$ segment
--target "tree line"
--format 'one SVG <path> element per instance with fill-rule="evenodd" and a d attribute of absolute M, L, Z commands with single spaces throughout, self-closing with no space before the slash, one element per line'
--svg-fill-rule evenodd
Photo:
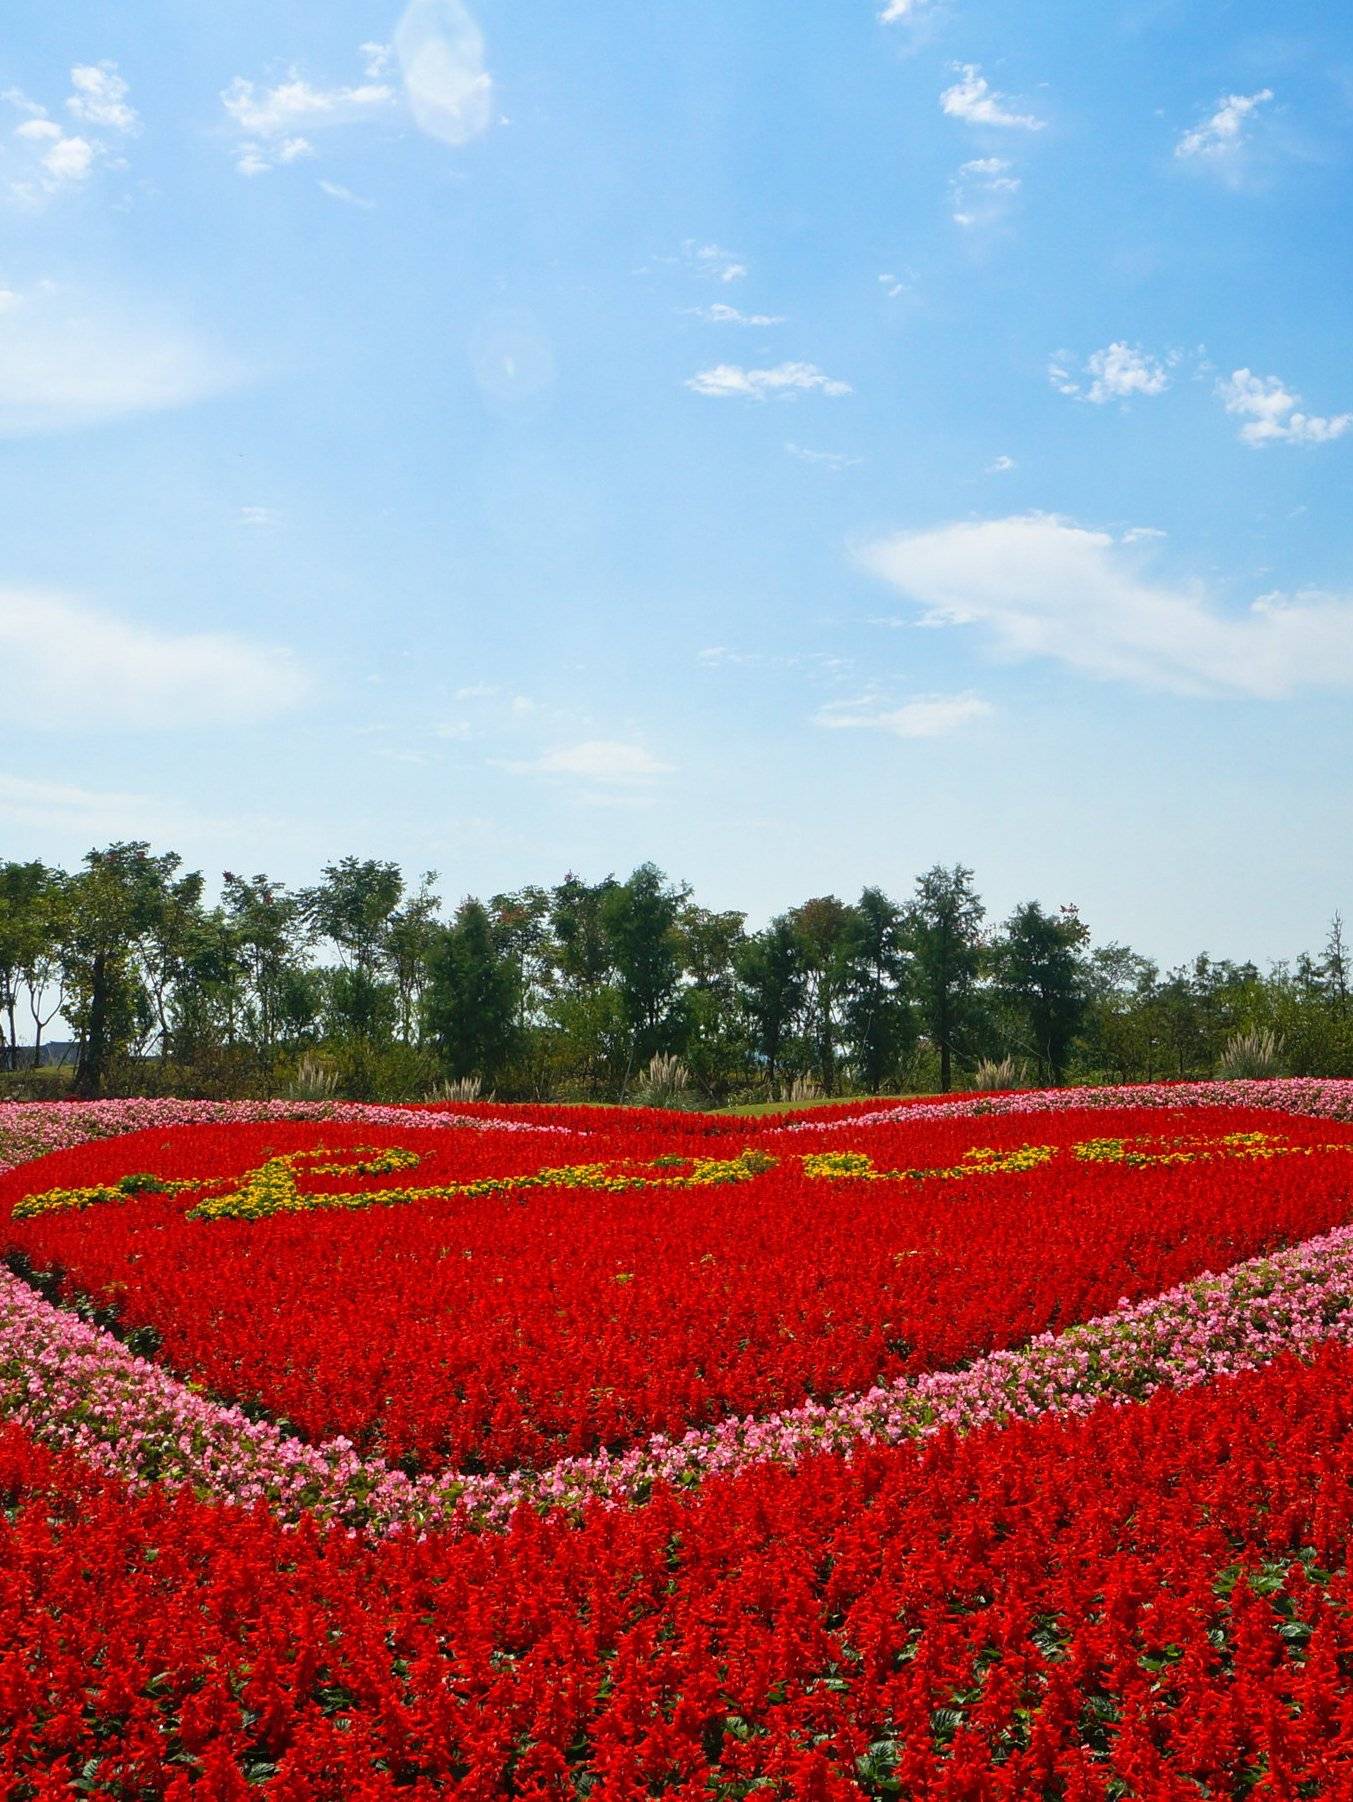
<path fill-rule="evenodd" d="M 62 1022 L 77 1042 L 71 1090 L 84 1096 L 141 1091 L 212 1095 L 323 1092 L 387 1099 L 481 1092 L 507 1098 L 727 1101 L 1076 1080 L 1152 1080 L 1217 1072 L 1338 1074 L 1353 1071 L 1350 960 L 1337 914 L 1320 952 L 1268 969 L 1204 956 L 1167 971 L 1122 943 L 1096 945 L 1075 907 L 1025 902 L 993 924 L 965 865 L 930 868 L 900 900 L 871 885 L 852 903 L 831 895 L 810 898 L 750 932 L 743 912 L 711 910 L 651 863 L 592 883 L 570 872 L 559 883 L 464 900 L 445 918 L 431 871 L 411 884 L 396 863 L 344 856 L 307 887 L 225 872 L 217 900 L 178 855 L 134 840 L 91 851 L 71 873 L 37 861 L 0 861 L 0 1070 L 38 1064 L 42 1037 Z"/>

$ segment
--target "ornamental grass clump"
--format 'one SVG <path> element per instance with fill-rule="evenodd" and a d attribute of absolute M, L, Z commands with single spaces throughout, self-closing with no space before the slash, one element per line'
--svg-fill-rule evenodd
<path fill-rule="evenodd" d="M 1025 1062 L 1008 1055 L 999 1061 L 983 1060 L 977 1065 L 974 1075 L 974 1088 L 979 1091 L 999 1091 L 1019 1089 L 1028 1086 L 1028 1068 Z"/>
<path fill-rule="evenodd" d="M 1281 1075 L 1283 1040 L 1270 1029 L 1255 1028 L 1247 1032 L 1234 1034 L 1226 1043 L 1218 1063 L 1217 1076 L 1224 1080 L 1234 1080 L 1271 1078 Z"/>

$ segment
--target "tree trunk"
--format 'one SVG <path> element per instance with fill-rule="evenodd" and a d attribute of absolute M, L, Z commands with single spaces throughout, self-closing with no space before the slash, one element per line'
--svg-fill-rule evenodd
<path fill-rule="evenodd" d="M 107 1055 L 107 1017 L 108 983 L 106 953 L 95 953 L 92 966 L 91 999 L 88 1034 L 82 1049 L 74 1086 L 76 1095 L 91 1099 L 100 1095 L 105 1078 Z"/>

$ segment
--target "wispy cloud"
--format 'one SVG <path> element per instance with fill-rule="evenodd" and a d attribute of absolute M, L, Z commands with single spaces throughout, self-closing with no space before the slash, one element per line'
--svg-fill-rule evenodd
<path fill-rule="evenodd" d="M 1016 459 L 1006 454 L 1000 454 L 986 468 L 986 473 L 1006 473 L 1017 467 Z"/>
<path fill-rule="evenodd" d="M 236 166 L 243 175 L 257 176 L 314 149 L 309 134 L 410 116 L 421 132 L 457 147 L 488 130 L 494 121 L 493 84 L 486 67 L 483 33 L 461 0 L 410 0 L 389 44 L 369 42 L 358 47 L 362 80 L 320 84 L 295 69 L 271 84 L 237 75 L 221 95 L 224 111 L 242 136 L 236 147 Z"/>
<path fill-rule="evenodd" d="M 914 18 L 927 5 L 927 0 L 887 0 L 879 16 L 880 23 L 889 24 Z"/>
<path fill-rule="evenodd" d="M 1288 390 L 1276 376 L 1260 378 L 1244 367 L 1217 383 L 1217 394 L 1223 399 L 1227 412 L 1245 420 L 1238 433 L 1242 441 L 1258 449 L 1274 443 L 1311 444 L 1328 442 L 1343 436 L 1353 424 L 1353 412 L 1321 417 L 1300 410 L 1300 396 Z"/>
<path fill-rule="evenodd" d="M 748 267 L 737 255 L 712 242 L 701 243 L 697 240 L 686 240 L 682 247 L 682 258 L 691 270 L 706 278 L 727 284 L 746 277 Z"/>
<path fill-rule="evenodd" d="M 66 108 L 80 124 L 127 134 L 139 129 L 139 116 L 128 100 L 129 84 L 119 73 L 116 62 L 107 61 L 94 65 L 77 65 L 71 69 L 72 94 L 66 100 Z"/>
<path fill-rule="evenodd" d="M 857 456 L 852 456 L 842 453 L 817 450 L 787 440 L 784 448 L 787 453 L 801 461 L 836 471 L 859 465 L 864 460 Z"/>
<path fill-rule="evenodd" d="M 0 333 L 0 434 L 14 435 L 91 425 L 119 416 L 177 407 L 223 392 L 242 380 L 240 367 L 172 318 L 160 315 L 151 303 L 118 303 L 103 297 L 74 294 L 53 284 L 41 284 L 29 292 L 0 294 L 4 328 Z"/>
<path fill-rule="evenodd" d="M 926 739 L 950 736 L 976 722 L 990 717 L 995 711 L 991 703 L 973 693 L 937 694 L 915 696 L 899 704 L 887 702 L 872 694 L 856 700 L 828 703 L 813 716 L 814 724 L 830 730 L 868 730 L 879 731 L 904 739 Z"/>
<path fill-rule="evenodd" d="M 20 115 L 20 122 L 11 128 L 7 157 L 7 188 L 11 199 L 34 209 L 63 193 L 83 187 L 99 164 L 114 168 L 124 166 L 119 143 L 139 129 L 139 116 L 127 100 L 129 89 L 114 63 L 75 65 L 70 72 L 71 90 L 63 105 L 79 129 L 71 130 L 50 115 L 48 108 L 12 86 L 0 93 L 0 98 Z"/>
<path fill-rule="evenodd" d="M 370 199 L 357 194 L 346 186 L 321 178 L 317 184 L 325 194 L 336 201 L 363 210 L 373 210 L 376 203 Z"/>
<path fill-rule="evenodd" d="M 1008 216 L 1011 204 L 1021 188 L 1021 179 L 1011 172 L 1013 166 L 1008 159 L 994 156 L 966 161 L 962 164 L 950 182 L 951 217 L 960 227 L 973 228 L 996 225 Z"/>
<path fill-rule="evenodd" d="M 1099 405 L 1115 400 L 1125 401 L 1141 397 L 1152 397 L 1163 393 L 1170 383 L 1167 362 L 1125 341 L 1115 341 L 1086 357 L 1084 368 L 1090 379 L 1086 381 L 1077 377 L 1074 371 L 1076 360 L 1069 352 L 1057 352 L 1048 365 L 1049 380 L 1064 395 Z"/>
<path fill-rule="evenodd" d="M 1223 97 L 1212 114 L 1180 137 L 1175 146 L 1174 155 L 1178 159 L 1225 174 L 1235 168 L 1244 149 L 1248 133 L 1258 108 L 1273 100 L 1273 90 L 1265 88 L 1251 95 L 1232 95 Z"/>
<path fill-rule="evenodd" d="M 318 87 L 296 74 L 270 88 L 237 76 L 220 96 L 226 112 L 239 129 L 253 137 L 271 140 L 285 138 L 303 130 L 311 131 L 360 122 L 388 113 L 394 106 L 397 91 L 387 82 L 368 82 L 351 86 Z"/>
<path fill-rule="evenodd" d="M 719 364 L 688 379 L 686 386 L 698 394 L 717 398 L 732 397 L 763 399 L 774 393 L 790 398 L 803 391 L 818 391 L 831 397 L 852 393 L 851 384 L 827 376 L 812 363 L 786 362 L 769 369 L 746 369 L 732 364 Z"/>
<path fill-rule="evenodd" d="M 785 323 L 785 315 L 746 314 L 731 305 L 716 302 L 706 307 L 687 309 L 692 314 L 707 323 L 748 327 L 768 327 Z"/>
<path fill-rule="evenodd" d="M 1265 594 L 1240 613 L 1228 608 L 1197 579 L 1169 581 L 1152 575 L 1150 544 L 1127 545 L 1107 534 L 1055 516 L 1031 514 L 895 534 L 864 547 L 859 562 L 902 594 L 915 607 L 914 625 L 933 628 L 966 627 L 1004 658 L 1053 660 L 1085 674 L 1188 695 L 1284 697 L 1309 688 L 1353 689 L 1353 596 L 1311 592 Z"/>
<path fill-rule="evenodd" d="M 594 739 L 552 749 L 534 759 L 508 762 L 502 765 L 513 773 L 576 778 L 600 783 L 622 785 L 643 784 L 673 772 L 675 766 L 659 760 L 641 745 L 631 742 Z"/>
<path fill-rule="evenodd" d="M 10 680 L 10 707 L 30 725 L 68 734 L 86 725 L 100 731 L 112 726 L 143 731 L 216 726 L 270 718 L 303 701 L 313 685 L 300 662 L 285 648 L 256 643 L 234 632 L 182 632 L 165 630 L 47 593 L 21 588 L 0 590 L 0 655 Z"/>
<path fill-rule="evenodd" d="M 969 124 L 1006 129 L 1043 130 L 1047 122 L 1030 113 L 1014 111 L 1008 103 L 1008 97 L 992 89 L 976 64 L 953 65 L 959 79 L 940 94 L 940 105 L 945 114 Z"/>

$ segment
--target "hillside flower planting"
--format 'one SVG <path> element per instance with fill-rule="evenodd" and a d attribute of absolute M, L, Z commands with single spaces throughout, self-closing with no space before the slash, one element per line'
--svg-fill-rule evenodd
<path fill-rule="evenodd" d="M 204 1104 L 123 1105 L 24 1129 L 54 1145 L 0 1177 L 0 1777 L 9 1796 L 686 1796 L 1117 1797 L 1352 1794 L 1348 1545 L 1353 1324 L 1353 1085 L 1273 1083 L 966 1097 L 948 1103 L 856 1104 L 763 1121 L 644 1110 L 276 1107 L 225 1113 Z"/>

